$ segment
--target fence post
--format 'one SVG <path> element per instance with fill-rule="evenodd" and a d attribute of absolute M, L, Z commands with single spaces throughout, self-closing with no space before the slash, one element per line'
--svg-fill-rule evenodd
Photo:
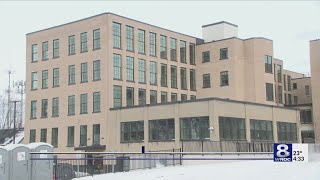
<path fill-rule="evenodd" d="M 181 153 L 180 156 L 180 165 L 182 165 L 182 155 Z M 180 147 L 180 154 L 182 151 L 182 149 Z"/>
<path fill-rule="evenodd" d="M 57 156 L 54 156 L 54 176 L 56 179 L 57 175 Z"/>
<path fill-rule="evenodd" d="M 201 141 L 202 152 L 204 152 L 203 149 L 203 138 Z M 201 155 L 204 156 L 204 154 Z"/>

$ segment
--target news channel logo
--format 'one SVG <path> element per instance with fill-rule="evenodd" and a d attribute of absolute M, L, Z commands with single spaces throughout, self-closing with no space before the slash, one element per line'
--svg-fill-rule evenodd
<path fill-rule="evenodd" d="M 275 143 L 274 146 L 274 162 L 292 162 L 292 144 L 281 144 Z"/>

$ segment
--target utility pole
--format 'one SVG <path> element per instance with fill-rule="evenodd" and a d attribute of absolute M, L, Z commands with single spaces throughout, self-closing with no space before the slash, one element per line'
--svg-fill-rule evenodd
<path fill-rule="evenodd" d="M 11 69 L 9 71 L 9 77 L 8 92 L 8 107 L 7 112 L 8 110 L 7 125 L 8 130 L 10 127 L 11 110 L 10 108 L 11 96 L 10 98 L 11 90 Z"/>
<path fill-rule="evenodd" d="M 13 140 L 13 144 L 15 144 L 16 129 L 16 103 L 19 102 L 21 101 L 19 101 L 15 100 L 17 101 L 12 101 L 13 104 L 14 102 L 14 133 Z"/>
<path fill-rule="evenodd" d="M 23 96 L 25 92 L 25 85 L 26 87 L 25 81 L 22 80 L 16 83 L 16 84 L 18 87 L 18 93 L 19 93 L 21 97 L 20 96 L 21 100 L 20 98 L 21 103 L 20 106 L 21 107 L 20 112 L 20 119 L 18 123 L 18 127 L 20 128 L 22 127 L 23 117 Z"/>

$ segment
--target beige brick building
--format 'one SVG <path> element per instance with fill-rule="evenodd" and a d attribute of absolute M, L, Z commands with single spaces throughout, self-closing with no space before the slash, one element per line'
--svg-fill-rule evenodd
<path fill-rule="evenodd" d="M 291 79 L 304 77 L 304 75 L 283 70 L 283 61 L 273 58 L 273 41 L 265 38 L 241 39 L 237 37 L 238 26 L 227 22 L 221 22 L 203 26 L 203 39 L 198 38 L 176 32 L 110 13 L 105 13 L 77 21 L 27 34 L 27 87 L 25 135 L 25 142 L 41 141 L 53 144 L 57 151 L 89 150 L 99 151 L 138 151 L 144 144 L 148 150 L 179 148 L 181 140 L 240 141 L 301 142 L 299 109 L 284 107 L 285 97 L 295 92 L 285 89 L 292 86 Z M 214 129 L 210 134 L 209 129 Z"/>

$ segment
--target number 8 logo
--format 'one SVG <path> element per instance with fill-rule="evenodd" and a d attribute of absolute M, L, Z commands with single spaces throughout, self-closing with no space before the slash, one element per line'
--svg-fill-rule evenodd
<path fill-rule="evenodd" d="M 290 154 L 290 152 L 286 151 L 290 148 L 285 144 L 280 144 L 277 146 L 277 150 L 278 150 L 276 154 L 278 157 L 283 158 L 288 157 Z"/>

